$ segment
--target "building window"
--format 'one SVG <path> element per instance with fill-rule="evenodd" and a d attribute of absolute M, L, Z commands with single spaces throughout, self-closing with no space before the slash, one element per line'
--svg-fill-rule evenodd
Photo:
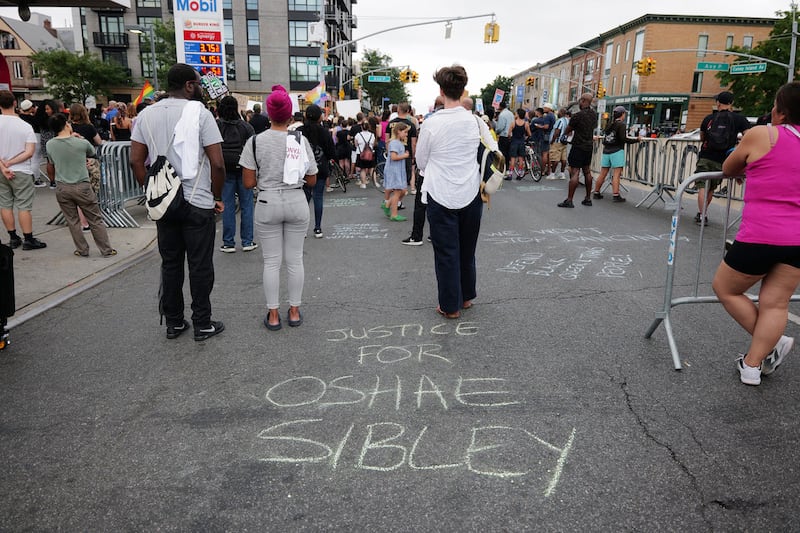
<path fill-rule="evenodd" d="M 753 44 L 753 36 L 745 36 L 743 40 L 743 47 L 745 50 L 749 50 L 752 48 Z"/>
<path fill-rule="evenodd" d="M 608 73 L 612 65 L 613 51 L 614 47 L 613 43 L 609 43 L 606 47 L 605 61 L 604 70 Z"/>
<path fill-rule="evenodd" d="M 259 21 L 257 20 L 247 19 L 247 45 L 259 45 Z"/>
<path fill-rule="evenodd" d="M 13 61 L 12 65 L 14 74 L 15 79 L 23 79 L 23 74 L 22 63 L 19 61 Z"/>
<path fill-rule="evenodd" d="M 644 50 L 644 40 L 645 32 L 641 31 L 636 33 L 634 43 L 633 59 L 634 61 L 642 59 Z"/>
<path fill-rule="evenodd" d="M 125 34 L 123 16 L 100 15 L 99 21 L 100 23 L 100 32 L 108 34 Z"/>
<path fill-rule="evenodd" d="M 258 0 L 246 0 L 246 9 L 249 10 L 258 10 Z"/>
<path fill-rule="evenodd" d="M 615 62 L 613 63 L 618 64 L 618 62 L 619 64 L 621 47 L 618 43 L 616 47 L 615 58 Z"/>
<path fill-rule="evenodd" d="M 137 0 L 136 6 L 140 8 L 161 8 L 161 0 Z"/>
<path fill-rule="evenodd" d="M 692 92 L 697 93 L 702 92 L 703 72 L 695 72 L 693 76 L 692 87 Z"/>
<path fill-rule="evenodd" d="M 318 77 L 318 67 L 315 65 L 309 66 L 307 62 L 308 57 L 300 56 L 290 56 L 290 81 L 317 81 Z"/>
<path fill-rule="evenodd" d="M 732 48 L 734 44 L 734 36 L 729 34 L 726 38 L 726 40 L 725 49 L 728 50 Z"/>
<path fill-rule="evenodd" d="M 261 67 L 260 56 L 256 55 L 249 55 L 248 59 L 249 81 L 261 81 Z"/>
<path fill-rule="evenodd" d="M 125 68 L 128 68 L 127 55 L 126 51 L 103 49 L 102 52 L 102 58 L 104 62 L 113 61 Z"/>
<path fill-rule="evenodd" d="M 226 76 L 228 80 L 236 80 L 236 73 L 235 60 L 233 54 L 227 54 L 226 57 Z"/>
<path fill-rule="evenodd" d="M 0 31 L 0 49 L 19 49 L 19 45 L 17 40 L 13 34 L 7 32 Z"/>
<path fill-rule="evenodd" d="M 320 5 L 319 0 L 289 0 L 288 10 L 297 11 L 320 11 Z"/>
<path fill-rule="evenodd" d="M 223 5 L 223 9 L 232 9 L 232 0 L 223 0 L 222 5 Z"/>
<path fill-rule="evenodd" d="M 630 40 L 626 41 L 625 53 L 624 60 L 625 62 L 629 61 L 630 53 Z"/>
<path fill-rule="evenodd" d="M 308 22 L 302 21 L 289 21 L 289 46 L 308 46 Z"/>
<path fill-rule="evenodd" d="M 612 83 L 610 93 L 611 97 L 612 96 L 616 94 L 617 77 L 615 75 L 612 79 Z"/>
<path fill-rule="evenodd" d="M 32 78 L 35 79 L 39 79 L 41 78 L 41 74 L 40 70 L 36 64 L 32 62 L 30 65 L 31 66 Z"/>
<path fill-rule="evenodd" d="M 709 35 L 698 35 L 698 41 L 697 48 L 698 50 L 696 56 L 702 58 L 706 56 L 706 51 L 708 48 L 708 43 Z"/>
<path fill-rule="evenodd" d="M 153 78 L 153 72 L 152 65 L 153 67 L 152 55 L 148 52 L 140 52 L 141 60 L 141 66 L 142 76 L 146 78 Z"/>
<path fill-rule="evenodd" d="M 624 94 L 627 80 L 627 74 L 623 74 L 622 79 L 620 90 L 620 93 L 618 94 Z"/>
<path fill-rule="evenodd" d="M 233 26 L 233 21 L 230 19 L 224 19 L 223 32 L 223 36 L 224 44 L 229 45 L 234 45 Z"/>

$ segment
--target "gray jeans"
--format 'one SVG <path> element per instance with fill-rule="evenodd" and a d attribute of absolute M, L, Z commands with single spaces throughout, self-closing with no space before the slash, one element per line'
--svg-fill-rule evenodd
<path fill-rule="evenodd" d="M 254 225 L 256 236 L 260 242 L 264 262 L 263 277 L 264 290 L 268 309 L 277 309 L 280 305 L 280 265 L 285 261 L 287 272 L 288 301 L 290 306 L 297 306 L 301 304 L 304 281 L 303 249 L 305 237 L 309 226 L 309 208 L 304 192 L 300 188 L 285 190 L 268 190 L 259 192 L 255 208 Z"/>

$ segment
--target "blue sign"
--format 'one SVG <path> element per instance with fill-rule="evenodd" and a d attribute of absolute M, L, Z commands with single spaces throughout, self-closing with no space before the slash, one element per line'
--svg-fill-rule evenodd
<path fill-rule="evenodd" d="M 516 97 L 518 105 L 520 103 L 521 103 L 524 97 L 524 86 L 518 84 L 517 89 Z"/>

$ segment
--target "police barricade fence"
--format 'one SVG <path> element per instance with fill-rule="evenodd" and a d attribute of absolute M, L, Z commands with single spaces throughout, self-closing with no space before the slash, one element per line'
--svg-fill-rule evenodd
<path fill-rule="evenodd" d="M 682 365 L 674 334 L 671 316 L 672 308 L 682 304 L 719 303 L 718 299 L 714 294 L 700 295 L 703 249 L 705 238 L 705 225 L 700 225 L 700 229 L 693 273 L 693 289 L 691 295 L 676 297 L 674 293 L 676 266 L 679 239 L 678 235 L 683 196 L 699 181 L 715 179 L 722 179 L 727 186 L 725 195 L 726 203 L 723 237 L 715 251 L 720 254 L 720 261 L 729 240 L 728 233 L 733 224 L 731 220 L 731 209 L 735 204 L 734 190 L 742 190 L 743 177 L 736 178 L 726 177 L 722 172 L 703 172 L 689 175 L 678 184 L 675 193 L 675 207 L 671 217 L 670 232 L 667 254 L 667 266 L 664 298 L 662 308 L 655 312 L 656 317 L 644 335 L 649 338 L 663 322 L 675 370 L 680 370 Z M 796 294 L 791 297 L 792 302 L 800 302 L 800 294 Z M 702 284 L 710 290 L 712 280 L 708 280 Z M 747 294 L 750 299 L 757 302 L 758 296 Z M 734 217 L 738 218 L 738 213 L 733 213 Z M 701 216 L 706 217 L 704 211 Z M 680 285 L 687 285 L 683 281 Z"/>
<path fill-rule="evenodd" d="M 106 142 L 99 147 L 97 153 L 100 164 L 101 178 L 100 189 L 98 195 L 98 202 L 104 223 L 109 227 L 128 228 L 134 228 L 140 226 L 126 208 L 127 204 L 134 201 L 142 205 L 145 197 L 145 188 L 139 184 L 134 177 L 130 165 L 130 140 L 121 142 Z M 64 215 L 60 212 L 47 223 L 50 224 L 65 224 Z"/>

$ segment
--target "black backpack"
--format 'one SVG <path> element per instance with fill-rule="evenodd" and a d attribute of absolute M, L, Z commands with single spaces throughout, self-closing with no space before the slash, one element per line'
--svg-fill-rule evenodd
<path fill-rule="evenodd" d="M 234 171 L 240 168 L 238 164 L 242 150 L 248 138 L 250 137 L 249 132 L 241 121 L 234 122 L 218 120 L 218 125 L 223 139 L 222 146 L 223 157 L 225 165 L 226 171 Z"/>
<path fill-rule="evenodd" d="M 736 145 L 737 135 L 735 120 L 733 114 L 729 111 L 722 112 L 717 112 L 713 117 L 705 133 L 707 146 L 708 150 L 719 152 L 725 152 Z"/>

